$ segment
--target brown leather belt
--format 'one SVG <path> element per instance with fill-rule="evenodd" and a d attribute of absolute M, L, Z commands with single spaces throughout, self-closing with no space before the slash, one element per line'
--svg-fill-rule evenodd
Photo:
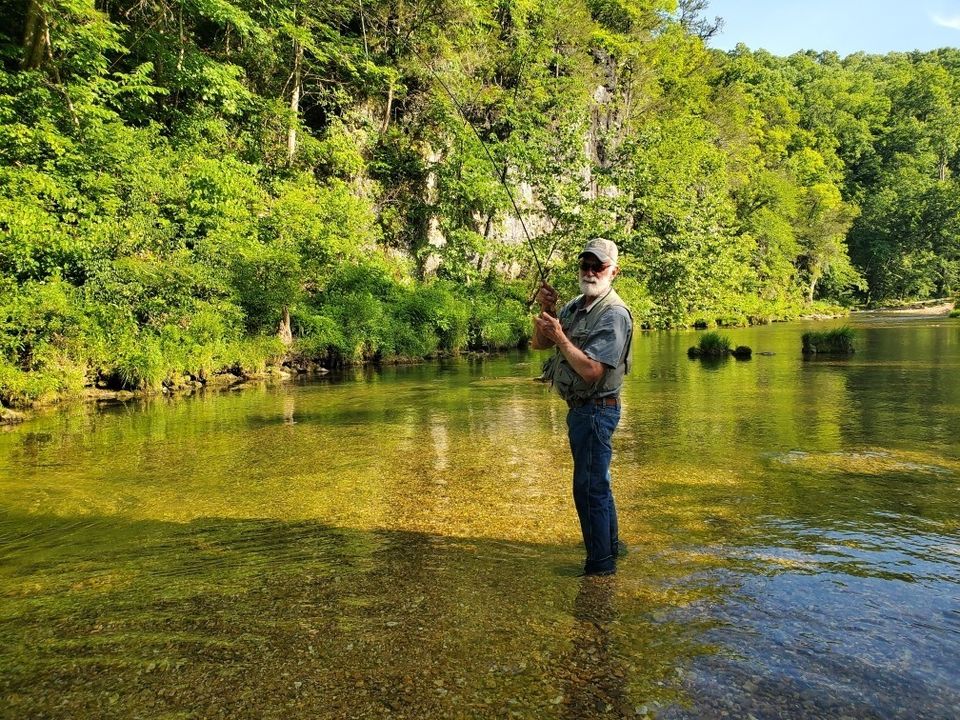
<path fill-rule="evenodd" d="M 571 407 L 582 407 L 589 404 L 600 406 L 614 407 L 619 405 L 620 401 L 618 396 L 607 396 L 603 397 L 584 400 L 576 400 L 568 401 L 568 405 Z"/>

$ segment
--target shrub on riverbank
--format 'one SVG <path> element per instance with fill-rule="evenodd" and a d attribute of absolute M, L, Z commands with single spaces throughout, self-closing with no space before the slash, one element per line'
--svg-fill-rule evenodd
<path fill-rule="evenodd" d="M 820 354 L 828 354 L 841 355 L 850 354 L 855 351 L 854 344 L 856 334 L 854 330 L 847 325 L 833 330 L 805 332 L 802 336 L 802 351 L 805 355 Z"/>
<path fill-rule="evenodd" d="M 442 278 L 417 282 L 391 271 L 388 265 L 373 261 L 340 268 L 324 292 L 307 298 L 293 313 L 295 335 L 299 337 L 296 348 L 300 354 L 335 365 L 353 364 L 368 361 L 393 361 L 412 360 L 443 354 L 455 354 L 469 349 L 494 350 L 516 347 L 528 337 L 530 324 L 523 300 L 527 284 L 503 280 L 491 275 L 481 282 L 466 287 Z"/>
<path fill-rule="evenodd" d="M 295 343 L 286 349 L 275 334 L 276 314 L 267 314 L 264 306 L 251 314 L 229 297 L 207 290 L 205 300 L 170 290 L 184 280 L 183 267 L 154 268 L 141 263 L 116 263 L 81 289 L 58 278 L 27 282 L 0 295 L 0 402 L 8 406 L 21 406 L 81 393 L 86 386 L 153 392 L 191 382 L 205 382 L 217 374 L 255 375 L 288 357 L 334 366 L 374 361 L 408 361 L 469 350 L 498 350 L 519 346 L 529 335 L 529 318 L 523 301 L 528 284 L 491 278 L 466 287 L 441 278 L 419 283 L 375 258 L 362 263 L 340 264 L 323 292 L 304 293 L 290 311 Z"/>

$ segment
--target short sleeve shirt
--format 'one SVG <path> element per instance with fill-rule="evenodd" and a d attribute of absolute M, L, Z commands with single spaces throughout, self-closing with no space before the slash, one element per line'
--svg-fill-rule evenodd
<path fill-rule="evenodd" d="M 613 306 L 606 311 L 594 331 L 585 340 L 580 348 L 588 357 L 611 368 L 615 368 L 623 362 L 627 350 L 626 346 L 631 333 L 632 321 L 628 311 L 624 307 Z M 578 322 L 582 319 L 578 317 L 581 313 L 590 313 L 594 308 L 586 310 L 578 305 L 578 299 L 569 303 L 563 310 L 561 314 L 571 313 L 572 321 Z"/>

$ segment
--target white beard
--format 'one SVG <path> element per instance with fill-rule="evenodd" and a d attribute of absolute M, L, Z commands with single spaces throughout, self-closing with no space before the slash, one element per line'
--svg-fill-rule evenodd
<path fill-rule="evenodd" d="M 612 278 L 608 276 L 606 277 L 599 277 L 595 275 L 579 278 L 579 287 L 582 294 L 587 298 L 591 300 L 598 298 L 605 293 L 611 287 Z"/>

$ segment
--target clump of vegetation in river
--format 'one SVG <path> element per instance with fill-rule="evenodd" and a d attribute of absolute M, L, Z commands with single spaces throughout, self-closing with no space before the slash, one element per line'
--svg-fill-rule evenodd
<path fill-rule="evenodd" d="M 738 359 L 750 359 L 752 355 L 752 349 L 743 345 L 732 347 L 732 342 L 729 337 L 713 330 L 701 335 L 697 345 L 689 348 L 687 353 L 690 358 L 700 358 L 713 359 L 725 357 L 731 355 Z"/>
<path fill-rule="evenodd" d="M 726 356 L 731 350 L 731 342 L 730 338 L 718 332 L 708 332 L 702 334 L 699 339 L 697 346 L 691 346 L 688 350 L 688 356 L 692 358 L 697 358 L 701 357 L 714 358 Z"/>
<path fill-rule="evenodd" d="M 826 331 L 812 331 L 802 334 L 802 351 L 805 355 L 820 354 L 843 355 L 854 353 L 855 349 L 854 345 L 856 333 L 849 325 Z"/>

